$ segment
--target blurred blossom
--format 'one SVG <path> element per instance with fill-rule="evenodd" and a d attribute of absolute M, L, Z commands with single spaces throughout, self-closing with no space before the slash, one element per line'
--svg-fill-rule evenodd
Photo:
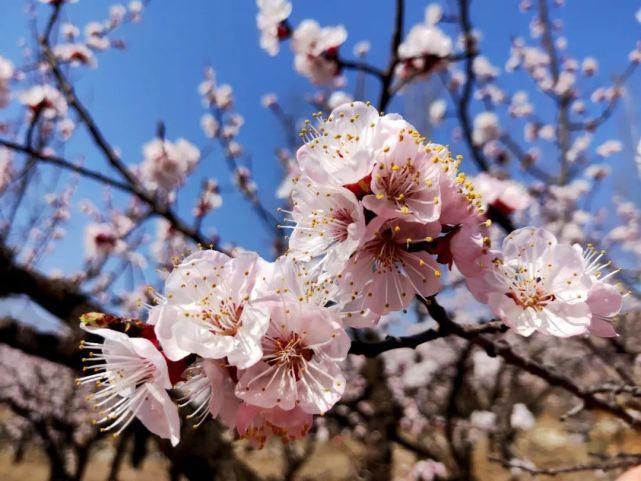
<path fill-rule="evenodd" d="M 512 97 L 511 102 L 509 107 L 509 111 L 512 116 L 519 118 L 526 117 L 532 114 L 534 110 L 533 105 L 530 103 L 528 93 L 525 91 L 517 91 Z"/>
<path fill-rule="evenodd" d="M 201 118 L 201 127 L 205 135 L 209 138 L 215 138 L 219 131 L 220 125 L 218 121 L 212 114 L 206 113 Z"/>
<path fill-rule="evenodd" d="M 353 101 L 353 97 L 349 93 L 339 90 L 333 92 L 330 96 L 327 101 L 327 105 L 330 110 L 333 110 L 338 107 L 342 105 Z"/>
<path fill-rule="evenodd" d="M 497 140 L 500 136 L 500 129 L 499 120 L 496 114 L 493 112 L 486 111 L 478 114 L 474 119 L 473 124 L 473 131 L 472 135 L 473 141 L 476 145 L 482 145 L 491 140 Z"/>
<path fill-rule="evenodd" d="M 496 414 L 490 411 L 473 411 L 470 417 L 470 423 L 475 427 L 483 430 L 490 431 L 494 429 L 496 425 Z"/>
<path fill-rule="evenodd" d="M 276 95 L 272 93 L 267 93 L 261 97 L 261 103 L 263 107 L 268 108 L 274 108 L 278 106 L 278 99 Z"/>
<path fill-rule="evenodd" d="M 37 85 L 26 91 L 20 92 L 18 97 L 21 103 L 28 106 L 33 116 L 39 115 L 46 119 L 52 119 L 58 117 L 65 117 L 67 110 L 67 104 L 62 94 L 55 88 L 47 84 Z"/>
<path fill-rule="evenodd" d="M 85 65 L 94 68 L 97 66 L 97 62 L 92 51 L 83 44 L 78 44 L 70 43 L 68 44 L 59 44 L 54 47 L 54 53 L 61 62 L 68 63 L 72 66 L 76 66 Z"/>
<path fill-rule="evenodd" d="M 440 65 L 452 53 L 452 40 L 436 26 L 424 24 L 414 25 L 398 48 L 398 55 L 401 61 L 397 68 L 397 74 L 402 77 L 409 77 L 416 74 L 428 73 Z"/>
<path fill-rule="evenodd" d="M 472 355 L 474 377 L 482 381 L 482 382 L 493 383 L 495 380 L 502 363 L 501 359 L 497 357 L 491 357 L 484 351 L 476 350 Z"/>
<path fill-rule="evenodd" d="M 487 173 L 483 172 L 472 179 L 478 193 L 481 194 L 481 199 L 484 205 L 489 205 L 508 215 L 527 208 L 531 204 L 532 200 L 525 187 L 516 181 L 508 179 L 504 180 L 493 176 Z"/>
<path fill-rule="evenodd" d="M 273 56 L 277 54 L 279 50 L 279 43 L 290 36 L 291 30 L 287 23 L 287 20 L 292 11 L 292 4 L 286 0 L 257 0 L 258 12 L 256 18 L 256 24 L 261 33 L 260 40 L 260 47 L 265 50 L 268 54 Z"/>
<path fill-rule="evenodd" d="M 598 164 L 593 164 L 588 167 L 585 172 L 585 175 L 596 180 L 600 180 L 606 178 L 610 173 L 610 167 L 606 165 Z"/>
<path fill-rule="evenodd" d="M 110 47 L 111 43 L 109 39 L 106 35 L 105 27 L 101 24 L 97 22 L 91 22 L 86 25 L 84 30 L 85 38 L 87 45 L 92 48 L 96 50 L 101 51 L 108 49 Z"/>
<path fill-rule="evenodd" d="M 621 151 L 622 149 L 622 145 L 620 141 L 614 140 L 608 140 L 596 148 L 596 153 L 600 156 L 606 158 L 612 155 Z"/>
<path fill-rule="evenodd" d="M 10 92 L 9 83 L 12 78 L 14 74 L 14 69 L 13 65 L 9 60 L 4 58 L 5 57 L 0 56 L 0 108 L 6 107 L 8 105 L 10 98 Z"/>
<path fill-rule="evenodd" d="M 353 51 L 354 55 L 358 57 L 364 57 L 369 53 L 371 46 L 369 41 L 360 41 L 355 44 Z"/>
<path fill-rule="evenodd" d="M 110 7 L 109 11 L 110 21 L 112 26 L 117 26 L 121 24 L 125 18 L 127 11 L 126 7 L 121 4 L 115 4 Z"/>
<path fill-rule="evenodd" d="M 57 126 L 60 137 L 63 141 L 69 140 L 73 134 L 76 126 L 74 122 L 69 118 L 65 118 L 59 122 Z"/>
<path fill-rule="evenodd" d="M 179 139 L 173 142 L 157 138 L 143 145 L 143 154 L 144 158 L 140 166 L 140 175 L 148 188 L 164 190 L 168 193 L 184 183 L 188 174 L 192 172 L 200 159 L 200 150 L 185 139 Z"/>
<path fill-rule="evenodd" d="M 593 75 L 597 72 L 598 68 L 598 63 L 596 59 L 592 57 L 586 57 L 583 61 L 582 66 L 582 70 L 585 76 L 591 76 Z"/>
<path fill-rule="evenodd" d="M 222 110 L 228 109 L 233 104 L 233 91 L 231 86 L 227 84 L 217 85 L 214 71 L 210 66 L 205 70 L 204 79 L 199 85 L 198 90 L 202 97 L 203 105 L 206 107 L 215 107 Z"/>
<path fill-rule="evenodd" d="M 487 57 L 483 56 L 478 56 L 474 58 L 473 65 L 473 71 L 481 81 L 487 81 L 495 79 L 498 75 L 498 69 L 492 65 Z"/>
<path fill-rule="evenodd" d="M 433 26 L 440 22 L 443 16 L 443 11 L 441 5 L 437 3 L 431 3 L 426 7 L 425 12 L 425 24 L 429 26 Z"/>
<path fill-rule="evenodd" d="M 447 108 L 447 102 L 442 99 L 437 99 L 430 104 L 429 111 L 429 120 L 432 125 L 437 126 L 442 122 L 445 116 Z"/>
<path fill-rule="evenodd" d="M 242 166 L 237 168 L 234 172 L 234 179 L 237 186 L 241 192 L 251 197 L 255 195 L 257 191 L 257 187 L 251 177 L 251 171 L 247 168 Z"/>
<path fill-rule="evenodd" d="M 322 27 L 314 20 L 306 19 L 299 24 L 292 35 L 292 49 L 295 55 L 294 66 L 297 72 L 307 77 L 315 84 L 323 85 L 332 84 L 339 73 L 337 59 L 339 47 L 347 40 L 347 31 L 342 25 L 327 27 Z"/>
<path fill-rule="evenodd" d="M 0 194 L 8 186 L 12 178 L 13 172 L 12 162 L 12 158 L 13 154 L 9 149 L 0 146 Z"/>
<path fill-rule="evenodd" d="M 447 478 L 447 471 L 444 464 L 433 460 L 419 460 L 413 467 L 409 475 L 408 479 L 412 481 L 433 481 L 439 478 Z"/>
<path fill-rule="evenodd" d="M 526 431 L 532 429 L 535 425 L 536 422 L 534 416 L 524 403 L 520 403 L 514 404 L 510 418 L 510 423 L 513 429 L 522 430 Z"/>

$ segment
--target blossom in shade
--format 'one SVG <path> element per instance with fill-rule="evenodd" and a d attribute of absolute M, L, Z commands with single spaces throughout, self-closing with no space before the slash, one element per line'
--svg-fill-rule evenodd
<path fill-rule="evenodd" d="M 410 481 L 433 481 L 436 479 L 446 479 L 448 474 L 445 465 L 439 462 L 429 459 L 427 460 L 419 460 L 412 468 L 407 479 Z"/>
<path fill-rule="evenodd" d="M 224 425 L 231 428 L 235 426 L 237 413 L 240 403 L 234 393 L 235 385 L 235 369 L 220 360 L 199 359 L 186 369 L 183 375 L 185 379 L 176 386 L 183 395 L 180 403 L 181 407 L 190 406 L 192 411 L 186 418 L 194 421 L 195 426 L 200 425 L 209 417 L 220 420 Z"/>
<path fill-rule="evenodd" d="M 339 73 L 337 59 L 338 50 L 347 38 L 347 32 L 343 26 L 321 27 L 316 21 L 307 19 L 301 22 L 292 35 L 292 48 L 295 54 L 294 63 L 296 71 L 307 77 L 315 84 L 331 84 Z"/>
<path fill-rule="evenodd" d="M 206 359 L 226 359 L 232 365 L 241 368 L 249 367 L 261 358 L 261 339 L 267 327 L 269 317 L 265 309 L 251 302 L 252 293 L 260 268 L 258 256 L 252 253 L 244 253 L 232 258 L 220 252 L 209 250 L 202 250 L 191 255 L 176 266 L 166 280 L 163 302 L 151 309 L 149 322 L 154 325 L 156 335 L 167 358 L 176 361 L 184 358 L 191 354 L 196 354 Z"/>
<path fill-rule="evenodd" d="M 256 19 L 257 26 L 261 33 L 260 40 L 260 47 L 272 56 L 277 54 L 279 50 L 279 43 L 290 36 L 291 31 L 286 21 L 292 10 L 292 3 L 286 0 L 257 0 L 258 12 Z"/>
<path fill-rule="evenodd" d="M 162 355 L 150 340 L 140 337 L 130 337 L 123 333 L 111 329 L 85 327 L 87 331 L 104 339 L 102 343 L 83 341 L 81 347 L 89 351 L 89 355 L 85 360 L 86 365 L 84 371 L 90 373 L 78 380 L 80 384 L 95 383 L 100 389 L 89 397 L 102 416 L 97 422 L 102 425 L 102 431 L 115 430 L 116 434 L 121 432 L 137 417 L 151 432 L 170 441 L 174 445 L 178 444 L 180 433 L 180 421 L 176 407 L 166 391 L 172 388 L 166 361 Z"/>
<path fill-rule="evenodd" d="M 144 159 L 140 166 L 140 175 L 148 188 L 171 191 L 183 184 L 187 176 L 196 166 L 200 157 L 200 150 L 185 139 L 179 139 L 173 142 L 157 138 L 143 145 L 143 153 Z"/>
<path fill-rule="evenodd" d="M 251 405 L 266 408 L 277 407 L 286 411 L 298 408 L 309 414 L 322 414 L 329 410 L 341 397 L 345 388 L 345 381 L 339 363 L 345 359 L 350 345 L 350 340 L 335 314 L 330 310 L 304 302 L 286 293 L 282 293 L 273 300 L 265 300 L 264 305 L 269 312 L 269 326 L 262 340 L 262 358 L 255 364 L 240 373 L 236 393 L 239 398 Z"/>
<path fill-rule="evenodd" d="M 278 407 L 268 408 L 262 408 L 243 403 L 239 408 L 236 421 L 236 428 L 240 437 L 250 440 L 255 446 L 262 448 L 268 438 L 275 436 L 281 438 L 282 442 L 287 442 L 304 437 L 313 423 L 313 416 L 297 407 L 290 410 L 284 410 Z"/>
<path fill-rule="evenodd" d="M 46 119 L 52 119 L 65 116 L 67 111 L 67 104 L 63 95 L 55 88 L 47 84 L 33 86 L 28 90 L 19 93 L 18 98 L 21 103 L 29 108 L 33 115 L 39 115 Z"/>

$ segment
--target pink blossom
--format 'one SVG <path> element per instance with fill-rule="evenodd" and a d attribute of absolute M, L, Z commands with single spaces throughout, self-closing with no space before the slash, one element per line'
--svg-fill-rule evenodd
<path fill-rule="evenodd" d="M 245 253 L 233 258 L 216 251 L 204 250 L 192 254 L 175 267 L 166 280 L 165 286 L 164 301 L 150 310 L 149 322 L 155 326 L 156 335 L 168 359 L 179 360 L 193 353 L 207 359 L 226 359 L 232 365 L 246 369 L 262 357 L 260 341 L 268 325 L 268 315 L 265 309 L 250 302 L 261 262 L 255 254 Z"/>
<path fill-rule="evenodd" d="M 554 236 L 545 229 L 524 228 L 515 231 L 506 237 L 500 254 L 495 254 L 484 278 L 486 285 L 479 290 L 472 287 L 478 298 L 487 303 L 495 315 L 520 334 L 526 336 L 538 331 L 555 336 L 564 337 L 582 334 L 588 331 L 592 318 L 588 298 L 592 284 L 581 252 L 567 244 L 559 244 Z"/>
<path fill-rule="evenodd" d="M 412 243 L 432 239 L 440 233 L 440 225 L 436 223 L 425 224 L 411 223 L 398 220 L 385 222 L 378 218 L 368 224 L 365 240 L 349 261 L 339 282 L 346 294 L 351 295 L 358 309 L 368 308 L 380 315 L 393 311 L 407 308 L 416 294 L 426 297 L 433 295 L 441 289 L 440 279 L 441 274 L 436 263 L 426 251 L 413 252 L 407 251 Z"/>
<path fill-rule="evenodd" d="M 530 206 L 532 200 L 529 194 L 523 185 L 513 180 L 503 180 L 483 172 L 471 179 L 477 192 L 481 195 L 481 200 L 485 206 L 492 206 L 503 213 L 508 214 L 525 209 Z"/>
<path fill-rule="evenodd" d="M 603 276 L 603 270 L 609 266 L 610 262 L 600 262 L 605 253 L 604 251 L 598 251 L 592 247 L 588 247 L 585 251 L 578 245 L 573 246 L 584 256 L 586 267 L 586 271 L 590 276 L 592 283 L 588 296 L 587 303 L 590 309 L 592 315 L 592 319 L 589 330 L 593 334 L 602 337 L 614 337 L 618 335 L 611 323 L 612 318 L 620 313 L 623 306 L 623 296 L 617 287 L 608 283 L 607 280 L 618 271 L 613 271 Z"/>
<path fill-rule="evenodd" d="M 185 381 L 181 382 L 175 387 L 183 393 L 181 407 L 190 405 L 193 411 L 186 418 L 195 420 L 195 426 L 201 425 L 209 416 L 220 421 L 229 428 L 235 427 L 237 414 L 241 401 L 234 395 L 235 383 L 235 370 L 220 360 L 199 359 L 186 369 L 184 375 Z"/>
<path fill-rule="evenodd" d="M 440 214 L 441 204 L 439 185 L 440 157 L 442 146 L 438 145 L 423 146 L 420 142 L 422 138 L 411 125 L 407 125 L 398 131 L 398 137 L 377 153 L 373 167 L 371 186 L 372 193 L 363 197 L 363 206 L 385 219 L 400 217 L 409 222 L 431 222 L 437 220 Z"/>
<path fill-rule="evenodd" d="M 287 294 L 281 294 L 278 299 L 264 301 L 263 306 L 269 311 L 269 326 L 262 340 L 262 359 L 244 371 L 240 375 L 236 393 L 239 398 L 252 405 L 265 408 L 277 407 L 287 411 L 298 407 L 308 414 L 323 414 L 339 400 L 345 388 L 345 380 L 338 362 L 345 360 L 350 344 L 349 338 L 332 311 L 303 302 Z"/>
<path fill-rule="evenodd" d="M 105 426 L 101 430 L 116 430 L 117 434 L 123 431 L 134 418 L 138 418 L 151 432 L 163 438 L 170 439 L 172 445 L 178 444 L 180 433 L 180 422 L 177 409 L 166 391 L 172 388 L 166 361 L 163 356 L 154 346 L 152 342 L 144 338 L 133 338 L 119 332 L 109 329 L 85 327 L 86 331 L 104 338 L 104 343 L 83 342 L 81 346 L 91 352 L 86 361 L 89 374 L 79 379 L 80 383 L 97 383 L 100 389 L 90 397 L 103 416 L 96 422 Z"/>
<path fill-rule="evenodd" d="M 331 274 L 339 274 L 346 262 L 362 241 L 365 233 L 365 219 L 362 205 L 349 189 L 316 186 L 306 178 L 301 178 L 296 182 L 292 195 L 293 210 L 288 221 L 292 222 L 292 232 L 289 242 L 289 249 L 293 255 L 305 260 L 321 259 L 323 268 Z"/>
<path fill-rule="evenodd" d="M 362 189 L 368 190 L 369 180 L 364 179 L 372 172 L 374 160 L 382 150 L 397 142 L 399 131 L 409 125 L 397 115 L 391 114 L 380 117 L 376 109 L 362 102 L 341 105 L 315 127 L 309 124 L 301 131 L 306 142 L 297 152 L 297 158 L 302 172 L 316 183 L 324 185 L 343 186 L 364 182 Z"/>

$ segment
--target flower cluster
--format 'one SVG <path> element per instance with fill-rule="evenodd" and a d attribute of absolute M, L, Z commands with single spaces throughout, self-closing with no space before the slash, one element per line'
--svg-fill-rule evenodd
<path fill-rule="evenodd" d="M 87 342 L 83 345 L 94 353 L 88 357 L 90 374 L 80 382 L 97 381 L 101 389 L 95 396 L 106 429 L 122 430 L 136 416 L 153 432 L 176 443 L 179 435 L 178 407 L 190 407 L 196 425 L 212 417 L 260 446 L 272 435 L 288 440 L 306 435 L 316 415 L 324 414 L 338 402 L 347 387 L 342 366 L 351 345 L 346 328 L 374 327 L 385 314 L 407 309 L 416 295 L 424 299 L 440 291 L 444 279 L 441 273 L 455 265 L 478 300 L 489 305 L 494 314 L 521 335 L 529 335 L 536 330 L 562 337 L 592 332 L 603 337 L 616 335 L 609 321 L 621 308 L 621 293 L 602 276 L 602 252 L 561 243 L 546 230 L 528 228 L 515 231 L 504 240 L 502 251 L 492 250 L 485 210 L 488 205 L 506 215 L 528 206 L 527 194 L 507 182 L 483 174 L 477 179 L 487 193 L 503 189 L 484 201 L 458 167 L 461 157 L 454 158 L 446 147 L 425 140 L 412 125 L 397 114 L 382 115 L 367 103 L 353 102 L 338 107 L 326 118 L 319 114 L 316 123 L 307 122 L 301 132 L 304 143 L 292 161 L 298 174 L 291 176 L 292 204 L 283 227 L 291 230 L 288 253 L 270 263 L 251 252 L 235 252 L 233 257 L 215 250 L 200 250 L 177 262 L 165 281 L 164 293 L 153 293 L 156 303 L 150 308 L 147 323 L 128 324 L 127 335 L 105 320 L 110 316 L 94 316 L 85 328 L 106 340 L 102 343 Z M 119 236 L 96 227 L 94 250 L 118 249 Z"/>

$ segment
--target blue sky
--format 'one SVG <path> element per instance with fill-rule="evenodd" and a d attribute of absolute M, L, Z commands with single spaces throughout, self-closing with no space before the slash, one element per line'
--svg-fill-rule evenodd
<path fill-rule="evenodd" d="M 206 144 L 199 123 L 203 111 L 197 91 L 204 65 L 211 64 L 216 71 L 219 82 L 232 84 L 235 94 L 235 109 L 246 118 L 239 139 L 250 156 L 265 204 L 273 209 L 279 204 L 272 194 L 281 176 L 274 150 L 285 142 L 284 134 L 272 115 L 261 106 L 260 97 L 267 92 L 275 92 L 286 107 L 302 118 L 314 111 L 302 99 L 315 91 L 308 81 L 293 72 L 290 48 L 285 44 L 278 57 L 270 57 L 259 49 L 255 20 L 256 7 L 253 0 L 218 1 L 206 0 L 152 0 L 140 24 L 126 26 L 118 33 L 129 45 L 124 52 L 112 51 L 99 55 L 99 68 L 95 70 L 76 70 L 74 74 L 78 91 L 111 143 L 121 149 L 123 158 L 129 165 L 141 161 L 141 145 L 152 138 L 159 119 L 165 123 L 169 140 L 182 136 L 200 146 Z M 565 22 L 570 52 L 579 57 L 593 55 L 600 60 L 600 72 L 592 87 L 600 85 L 625 67 L 628 53 L 641 33 L 641 26 L 633 17 L 640 5 L 638 1 L 569 0 L 566 8 L 552 9 L 553 17 L 560 16 Z M 388 51 L 394 2 L 390 0 L 324 0 L 320 2 L 294 0 L 293 25 L 310 16 L 323 24 L 344 24 L 350 34 L 344 52 L 349 58 L 356 42 L 366 39 L 372 43 L 371 62 L 383 67 Z M 531 14 L 519 14 L 516 0 L 474 0 L 472 8 L 473 23 L 483 32 L 482 49 L 495 65 L 502 67 L 508 55 L 510 36 L 527 36 Z M 259 223 L 239 194 L 226 194 L 222 209 L 207 218 L 206 229 L 217 229 L 224 241 L 233 241 L 269 256 L 269 234 Z M 29 30 L 24 13 L 25 3 L 19 0 L 2 0 L 0 7 L 0 54 L 20 64 L 17 38 L 28 36 Z M 76 208 L 69 235 L 45 266 L 78 269 L 82 215 Z M 91 20 L 105 18 L 111 2 L 100 0 L 81 0 L 66 8 L 66 17 L 81 26 Z M 613 159 L 616 189 L 638 197 L 640 193 L 627 181 L 633 165 L 629 149 Z M 66 156 L 86 155 L 88 165 L 101 171 L 106 166 L 85 135 L 79 133 L 66 149 Z M 231 185 L 220 151 L 216 150 L 199 167 L 198 175 L 215 176 L 223 186 Z M 615 134 L 626 141 L 629 134 L 626 117 L 616 116 L 598 138 L 604 140 Z M 422 21 L 425 1 L 407 0 L 406 31 L 415 23 Z M 180 206 L 187 213 L 196 197 L 199 183 L 196 179 L 182 194 Z M 630 116 L 638 124 L 639 76 L 637 72 L 631 84 L 632 101 Z M 95 184 L 85 182 L 74 199 L 101 198 Z M 521 78 L 507 78 L 501 83 L 510 91 L 532 87 Z M 447 130 L 438 130 L 432 133 L 434 140 L 452 144 Z M 535 100 L 542 113 L 550 112 L 549 100 L 543 98 Z M 400 96 L 388 110 L 403 111 L 407 103 Z M 375 95 L 376 80 L 370 80 L 368 95 Z M 38 4 L 40 11 L 46 14 L 48 7 Z M 474 172 L 473 166 L 465 165 L 465 169 Z"/>

